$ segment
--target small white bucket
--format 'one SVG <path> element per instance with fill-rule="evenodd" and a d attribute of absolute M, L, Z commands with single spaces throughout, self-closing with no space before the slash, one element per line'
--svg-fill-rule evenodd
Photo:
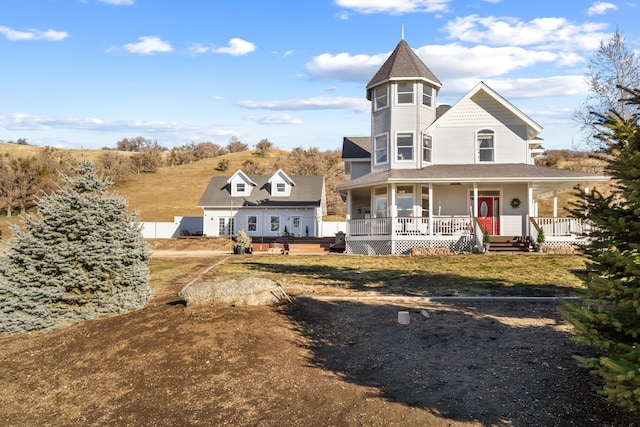
<path fill-rule="evenodd" d="M 398 314 L 398 323 L 401 324 L 409 324 L 410 322 L 409 312 L 407 311 L 399 311 Z"/>

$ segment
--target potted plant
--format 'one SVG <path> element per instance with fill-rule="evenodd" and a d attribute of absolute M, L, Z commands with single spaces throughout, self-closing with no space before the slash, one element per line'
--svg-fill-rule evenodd
<path fill-rule="evenodd" d="M 310 236 L 309 235 L 309 229 L 308 225 L 306 225 L 305 230 L 306 237 Z"/>
<path fill-rule="evenodd" d="M 541 227 L 538 231 L 537 240 L 537 252 L 542 252 L 545 240 L 545 236 L 544 231 Z"/>
<path fill-rule="evenodd" d="M 483 235 L 482 240 L 484 247 L 484 252 L 486 252 L 489 250 L 490 246 L 490 236 L 487 228 L 485 228 L 481 231 L 483 231 Z"/>
<path fill-rule="evenodd" d="M 249 247 L 250 249 L 251 241 L 251 237 L 248 236 L 244 230 L 240 230 L 236 238 L 236 243 L 234 253 L 237 254 L 244 254 Z"/>

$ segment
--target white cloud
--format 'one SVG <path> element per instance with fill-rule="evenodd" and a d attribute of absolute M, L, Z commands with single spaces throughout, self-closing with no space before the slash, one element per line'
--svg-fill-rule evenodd
<path fill-rule="evenodd" d="M 257 123 L 263 125 L 299 124 L 303 122 L 299 119 L 294 117 L 288 114 L 274 114 L 272 115 L 250 116 L 245 117 L 246 119 Z"/>
<path fill-rule="evenodd" d="M 573 65 L 584 60 L 579 55 L 570 53 L 557 53 L 541 50 L 531 50 L 520 47 L 500 47 L 482 46 L 467 47 L 457 43 L 442 45 L 431 45 L 420 47 L 414 51 L 438 77 L 447 76 L 447 85 L 450 79 L 469 77 L 478 78 L 502 75 L 514 70 L 533 66 L 542 63 L 555 63 L 559 65 Z M 312 78 L 319 80 L 353 81 L 366 84 L 388 57 L 388 53 L 373 55 L 351 55 L 347 53 L 333 54 L 323 54 L 316 57 L 306 64 L 307 71 Z"/>
<path fill-rule="evenodd" d="M 173 50 L 170 44 L 166 42 L 155 36 L 142 36 L 138 38 L 139 42 L 135 43 L 131 43 L 125 44 L 122 48 L 126 51 L 131 53 L 144 54 L 150 54 L 158 52 L 169 52 Z"/>
<path fill-rule="evenodd" d="M 449 33 L 449 38 L 467 42 L 517 46 L 543 46 L 559 48 L 577 48 L 587 50 L 597 49 L 601 40 L 607 38 L 608 34 L 601 32 L 609 26 L 605 23 L 587 23 L 578 25 L 569 21 L 565 18 L 550 17 L 546 18 L 537 18 L 525 23 L 514 17 L 481 17 L 477 15 L 471 15 L 464 17 L 459 17 L 447 23 L 444 30 Z"/>
<path fill-rule="evenodd" d="M 529 50 L 519 47 L 493 47 L 480 45 L 472 47 L 466 47 L 456 43 L 444 45 L 435 45 L 425 46 L 415 50 L 428 66 L 430 58 L 439 58 L 430 68 L 437 76 L 447 76 L 447 78 L 464 77 L 471 77 L 478 78 L 503 75 L 514 70 L 533 66 L 540 63 L 550 63 L 559 59 L 558 55 L 552 52 Z"/>
<path fill-rule="evenodd" d="M 229 42 L 229 46 L 227 47 L 217 48 L 211 49 L 211 52 L 216 53 L 231 54 L 229 55 L 238 56 L 245 55 L 256 50 L 256 46 L 252 43 L 239 38 L 232 38 Z"/>
<path fill-rule="evenodd" d="M 563 76 L 555 76 L 543 78 L 529 78 L 488 80 L 484 82 L 503 96 L 508 99 L 524 99 L 548 97 L 563 97 L 587 94 L 588 88 L 583 75 L 567 75 Z"/>
<path fill-rule="evenodd" d="M 18 31 L 5 26 L 0 26 L 0 34 L 4 34 L 6 39 L 12 41 L 37 40 L 56 41 L 60 41 L 70 36 L 67 32 L 51 30 L 44 31 L 33 29 L 29 29 L 25 31 Z"/>
<path fill-rule="evenodd" d="M 9 114 L 0 117 L 0 127 L 9 130 L 37 130 L 60 129 L 92 130 L 97 131 L 125 131 L 129 130 L 154 132 L 163 131 L 176 131 L 191 130 L 195 128 L 172 122 L 136 120 L 107 122 L 101 119 L 95 118 L 65 118 L 40 116 L 18 113 Z"/>
<path fill-rule="evenodd" d="M 589 16 L 598 15 L 602 15 L 606 14 L 608 10 L 616 10 L 618 9 L 616 5 L 612 3 L 597 1 L 599 2 L 595 2 L 588 8 L 587 13 Z"/>
<path fill-rule="evenodd" d="M 97 0 L 100 2 L 118 6 L 125 5 L 132 5 L 134 4 L 134 0 Z"/>
<path fill-rule="evenodd" d="M 305 65 L 308 73 L 315 79 L 322 80 L 334 80 L 353 81 L 365 83 L 372 77 L 388 57 L 390 53 L 384 53 L 371 56 L 362 54 L 354 55 L 353 56 L 348 53 L 341 53 L 334 55 L 326 53 L 315 57 Z"/>
<path fill-rule="evenodd" d="M 283 110 L 293 110 L 297 111 L 306 110 L 350 110 L 358 112 L 368 112 L 370 108 L 369 103 L 366 99 L 339 97 L 313 97 L 315 98 L 284 100 L 265 101 L 245 100 L 238 101 L 238 105 L 245 108 L 252 109 Z"/>
<path fill-rule="evenodd" d="M 406 13 L 429 12 L 446 12 L 449 10 L 448 5 L 453 0 L 334 0 L 335 4 L 341 7 L 365 14 L 382 13 L 387 13 L 396 15 Z"/>

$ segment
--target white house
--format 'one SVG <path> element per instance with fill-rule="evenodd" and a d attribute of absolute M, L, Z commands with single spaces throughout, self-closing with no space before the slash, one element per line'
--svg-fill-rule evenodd
<path fill-rule="evenodd" d="M 249 236 L 275 237 L 285 235 L 314 237 L 319 235 L 323 216 L 326 215 L 326 201 L 324 176 L 289 176 L 280 169 L 271 176 L 248 175 L 239 170 L 231 176 L 213 176 L 197 206 L 203 209 L 203 233 L 208 236 L 235 236 L 239 230 L 245 230 Z"/>
<path fill-rule="evenodd" d="M 607 177 L 595 174 L 535 166 L 534 158 L 542 153 L 541 126 L 481 81 L 453 106 L 437 105 L 437 98 L 442 84 L 402 39 L 393 52 L 366 87 L 366 96 L 371 102 L 371 137 L 345 137 L 343 141 L 343 160 L 351 181 L 338 187 L 347 201 L 347 221 L 346 252 L 357 254 L 405 254 L 415 247 L 447 246 L 455 250 L 466 251 L 483 248 L 482 235 L 484 229 L 498 241 L 498 236 L 526 244 L 536 237 L 540 228 L 544 229 L 548 244 L 563 245 L 574 242 L 583 230 L 583 224 L 573 218 L 558 218 L 557 195 L 571 190 L 579 185 L 586 191 L 594 183 L 606 181 Z M 552 197 L 554 201 L 553 218 L 537 218 L 537 200 Z"/>

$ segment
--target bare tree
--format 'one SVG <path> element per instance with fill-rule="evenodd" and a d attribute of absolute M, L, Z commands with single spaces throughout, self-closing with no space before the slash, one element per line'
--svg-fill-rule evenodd
<path fill-rule="evenodd" d="M 265 157 L 273 148 L 273 144 L 269 140 L 265 138 L 260 141 L 256 144 L 256 154 L 261 157 Z"/>
<path fill-rule="evenodd" d="M 624 119 L 629 119 L 639 111 L 639 106 L 623 102 L 624 94 L 624 88 L 635 88 L 640 86 L 640 57 L 637 52 L 626 47 L 624 34 L 617 28 L 611 39 L 607 41 L 601 41 L 600 46 L 591 58 L 586 74 L 586 79 L 590 93 L 584 103 L 574 111 L 573 118 L 578 124 L 585 135 L 585 140 L 590 147 L 599 150 L 603 150 L 602 141 L 594 137 L 598 132 L 598 128 L 594 123 L 598 122 L 598 117 L 603 117 L 608 111 L 615 111 Z"/>
<path fill-rule="evenodd" d="M 229 142 L 226 147 L 227 151 L 230 153 L 236 153 L 240 152 L 245 151 L 248 149 L 248 145 L 240 141 L 236 136 L 232 136 L 229 141 Z"/>

